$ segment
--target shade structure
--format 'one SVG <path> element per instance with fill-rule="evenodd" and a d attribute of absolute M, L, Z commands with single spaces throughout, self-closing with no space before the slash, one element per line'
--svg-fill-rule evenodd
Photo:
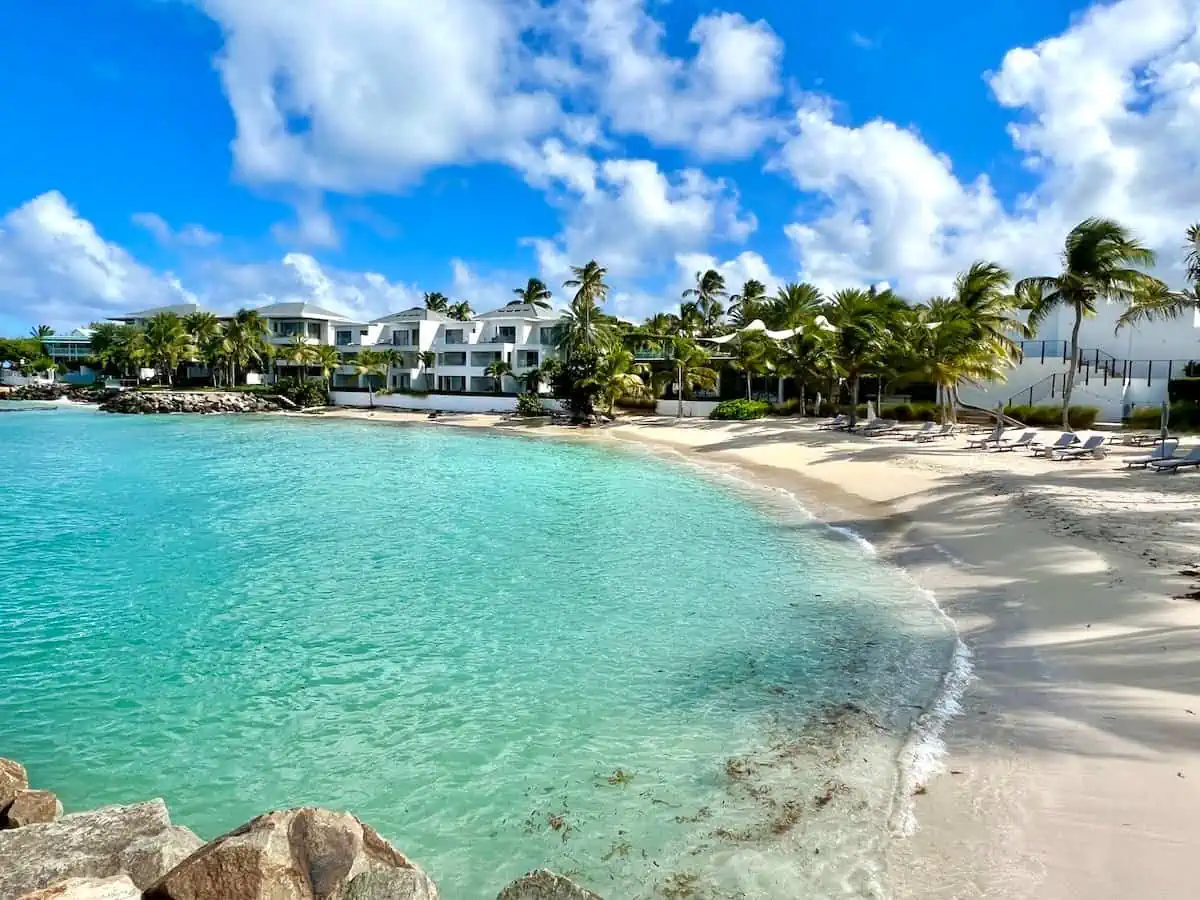
<path fill-rule="evenodd" d="M 704 337 L 699 340 L 721 345 L 732 342 L 744 334 L 758 332 L 774 340 L 785 340 L 803 333 L 805 329 L 801 326 L 796 328 L 776 331 L 769 330 L 761 319 L 756 319 L 738 331 L 729 334 L 716 337 Z M 826 331 L 836 331 L 824 316 L 817 316 L 814 321 L 815 328 Z"/>

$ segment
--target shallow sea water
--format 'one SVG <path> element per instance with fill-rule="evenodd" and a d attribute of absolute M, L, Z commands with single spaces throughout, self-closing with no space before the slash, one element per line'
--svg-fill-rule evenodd
<path fill-rule="evenodd" d="M 913 718 L 933 702 L 955 651 L 955 636 L 926 594 L 784 498 L 638 452 L 453 430 L 266 418 L 124 417 L 66 408 L 0 416 L 0 522 L 0 754 L 24 761 L 36 782 L 58 792 L 69 810 L 163 796 L 175 820 L 210 838 L 269 808 L 310 804 L 349 809 L 432 873 L 447 900 L 487 898 L 525 871 L 543 865 L 568 874 L 609 898 L 887 897 L 880 853 L 896 803 L 897 759 Z"/>

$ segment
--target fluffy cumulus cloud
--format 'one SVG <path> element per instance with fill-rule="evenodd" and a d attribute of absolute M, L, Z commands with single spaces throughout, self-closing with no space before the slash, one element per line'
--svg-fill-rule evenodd
<path fill-rule="evenodd" d="M 1014 111 L 1013 142 L 1039 180 L 1036 190 L 1004 208 L 985 177 L 966 182 L 954 172 L 952 162 L 929 147 L 915 131 L 877 120 L 854 126 L 837 123 L 829 103 L 810 97 L 799 108 L 776 164 L 800 190 L 825 200 L 824 212 L 786 227 L 808 278 L 832 286 L 888 280 L 915 297 L 946 291 L 955 272 L 979 257 L 997 258 L 1020 274 L 1052 270 L 1065 231 L 1085 217 L 1102 214 L 1125 222 L 1162 255 L 1164 276 L 1176 274 L 1184 228 L 1200 207 L 1200 141 L 1200 6 L 1189 0 L 1124 0 L 1092 9 L 1065 32 L 1033 47 L 1012 49 L 988 80 L 998 102 Z"/>
<path fill-rule="evenodd" d="M 62 194 L 51 190 L 6 213 L 0 221 L 0 315 L 17 322 L 40 323 L 71 327 L 133 308 L 191 301 L 192 297 L 171 275 L 158 273 L 138 263 L 125 249 L 100 237 L 92 223 L 81 217 Z"/>

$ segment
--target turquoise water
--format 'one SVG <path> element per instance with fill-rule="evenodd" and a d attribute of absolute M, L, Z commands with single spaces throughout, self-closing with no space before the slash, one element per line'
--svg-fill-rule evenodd
<path fill-rule="evenodd" d="M 164 796 L 176 820 L 210 838 L 271 807 L 311 804 L 350 809 L 432 872 L 447 899 L 492 897 L 511 879 L 538 865 L 569 873 L 609 898 L 887 896 L 879 855 L 896 791 L 896 757 L 917 707 L 928 705 L 953 649 L 953 636 L 913 585 L 786 501 L 637 452 L 453 430 L 269 418 L 125 417 L 61 409 L 0 415 L 2 540 L 0 546 L 0 754 L 24 761 L 36 782 L 59 792 L 68 810 Z"/>

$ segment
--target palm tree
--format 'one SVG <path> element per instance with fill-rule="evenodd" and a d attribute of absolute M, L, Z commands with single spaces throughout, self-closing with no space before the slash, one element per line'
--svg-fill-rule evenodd
<path fill-rule="evenodd" d="M 369 398 L 369 406 L 373 408 L 374 394 L 373 377 L 380 377 L 386 382 L 388 361 L 383 353 L 370 349 L 363 349 L 346 364 L 353 367 L 357 375 L 366 382 Z"/>
<path fill-rule="evenodd" d="M 837 292 L 824 310 L 832 326 L 837 329 L 832 335 L 832 353 L 838 374 L 849 383 L 851 395 L 850 428 L 856 423 L 860 382 L 863 375 L 875 372 L 882 362 L 890 343 L 890 321 L 893 310 L 891 295 L 883 296 L 859 289 L 849 289 Z"/>
<path fill-rule="evenodd" d="M 143 334 L 143 339 L 147 356 L 158 371 L 160 379 L 165 376 L 168 385 L 172 384 L 175 371 L 181 361 L 196 351 L 179 315 L 171 312 L 163 312 L 155 315 L 146 323 Z"/>
<path fill-rule="evenodd" d="M 450 305 L 446 311 L 447 315 L 451 318 L 458 321 L 469 321 L 473 315 L 473 311 L 468 301 L 461 301 Z"/>
<path fill-rule="evenodd" d="M 696 297 L 696 305 L 707 331 L 715 330 L 724 314 L 724 308 L 719 300 L 727 295 L 724 277 L 713 268 L 703 272 L 696 272 L 696 285 L 683 291 L 682 297 Z"/>
<path fill-rule="evenodd" d="M 1026 336 L 1029 327 L 1014 315 L 1020 302 L 1010 288 L 1013 276 L 996 262 L 976 261 L 967 270 L 956 277 L 952 299 L 957 306 L 957 311 L 968 318 L 973 339 L 993 344 L 1013 358 L 1019 350 L 1011 335 Z"/>
<path fill-rule="evenodd" d="M 335 369 L 342 365 L 342 355 L 336 348 L 330 345 L 323 344 L 314 347 L 313 363 L 320 367 L 322 376 L 326 383 L 327 389 L 330 385 L 332 375 Z"/>
<path fill-rule="evenodd" d="M 240 309 L 226 327 L 226 337 L 229 345 L 228 358 L 230 369 L 230 384 L 237 385 L 237 372 L 242 369 L 248 369 L 252 362 L 262 363 L 270 359 L 273 353 L 273 349 L 266 339 L 268 331 L 268 322 L 255 310 Z"/>
<path fill-rule="evenodd" d="M 793 283 L 781 286 L 765 311 L 766 324 L 776 329 L 785 329 L 805 326 L 814 321 L 826 302 L 820 290 L 809 283 Z"/>
<path fill-rule="evenodd" d="M 772 358 L 774 349 L 773 344 L 759 332 L 739 333 L 731 349 L 731 365 L 746 375 L 746 398 L 752 399 L 753 376 L 764 374 L 774 367 Z"/>
<path fill-rule="evenodd" d="M 763 316 L 763 310 L 766 303 L 766 289 L 762 282 L 750 278 L 744 283 L 740 292 L 730 297 L 731 304 L 728 311 L 731 319 L 738 328 L 742 328 L 754 320 Z"/>
<path fill-rule="evenodd" d="M 1187 250 L 1185 258 L 1185 277 L 1191 286 L 1178 291 L 1171 291 L 1164 286 L 1136 299 L 1118 321 L 1118 328 L 1141 322 L 1163 321 L 1175 319 L 1184 314 L 1200 312 L 1200 222 L 1190 226 L 1187 231 Z"/>
<path fill-rule="evenodd" d="M 1083 318 L 1096 315 L 1096 303 L 1103 298 L 1117 299 L 1136 305 L 1161 294 L 1165 289 L 1161 282 L 1137 268 L 1154 265 L 1155 254 L 1132 235 L 1129 230 L 1113 220 L 1089 217 L 1068 233 L 1062 255 L 1063 269 L 1059 275 L 1028 277 L 1017 284 L 1016 293 L 1021 297 L 1032 291 L 1037 295 L 1028 316 L 1028 328 L 1034 332 L 1050 313 L 1061 306 L 1070 310 L 1074 317 L 1069 349 L 1070 359 L 1063 392 L 1062 427 L 1069 430 L 1069 409 L 1078 363 L 1078 337 Z"/>
<path fill-rule="evenodd" d="M 605 301 L 609 287 L 603 280 L 608 271 L 592 259 L 583 266 L 571 266 L 572 278 L 564 282 L 564 287 L 577 289 L 566 313 L 559 346 L 568 358 L 576 351 L 585 348 L 595 348 L 607 338 L 607 327 L 599 322 L 600 306 Z"/>
<path fill-rule="evenodd" d="M 524 391 L 528 393 L 538 393 L 544 381 L 548 380 L 545 371 L 539 367 L 535 367 L 517 376 L 517 380 L 521 383 Z"/>
<path fill-rule="evenodd" d="M 616 345 L 608 350 L 600 360 L 595 372 L 584 379 L 585 383 L 599 387 L 599 397 L 606 405 L 607 412 L 611 414 L 617 400 L 623 396 L 640 397 L 646 393 L 646 385 L 639 373 L 645 369 L 635 362 L 634 354 L 624 346 Z"/>
<path fill-rule="evenodd" d="M 437 358 L 437 353 L 429 349 L 418 353 L 417 358 L 422 372 L 426 379 L 427 388 L 432 391 L 432 376 L 429 370 L 436 364 Z"/>
<path fill-rule="evenodd" d="M 224 333 L 220 322 L 214 313 L 199 311 L 182 316 L 182 325 L 189 335 L 201 361 L 209 368 L 211 381 L 215 387 L 218 366 L 222 357 L 221 350 L 224 343 Z"/>
<path fill-rule="evenodd" d="M 551 290 L 539 279 L 530 277 L 525 288 L 517 288 L 512 291 L 520 299 L 516 302 L 530 305 L 536 308 L 550 309 Z"/>
<path fill-rule="evenodd" d="M 385 388 L 390 382 L 390 377 L 391 369 L 396 368 L 406 368 L 403 353 L 396 349 L 390 348 L 379 352 L 384 365 L 384 380 Z"/>
<path fill-rule="evenodd" d="M 688 336 L 679 335 L 670 340 L 669 353 L 674 366 L 673 370 L 663 370 L 653 376 L 655 396 L 661 395 L 666 385 L 674 381 L 677 386 L 678 417 L 683 418 L 683 399 L 690 399 L 695 389 L 713 390 L 717 384 L 717 373 L 710 367 L 710 355 Z"/>
<path fill-rule="evenodd" d="M 449 306 L 449 300 L 441 292 L 425 292 L 423 296 L 424 305 L 427 310 L 443 313 L 446 313 Z"/>
<path fill-rule="evenodd" d="M 297 367 L 296 382 L 303 382 L 306 377 L 308 364 L 316 360 L 316 350 L 314 346 L 309 344 L 306 338 L 301 335 L 297 334 L 292 336 L 291 340 L 280 353 L 280 357 L 293 364 Z"/>
<path fill-rule="evenodd" d="M 495 388 L 495 392 L 499 394 L 502 390 L 503 380 L 504 376 L 512 374 L 513 370 L 511 365 L 508 362 L 498 359 L 491 362 L 484 371 L 486 375 L 494 379 Z"/>
<path fill-rule="evenodd" d="M 40 341 L 55 334 L 55 330 L 50 325 L 41 324 L 31 330 L 31 337 Z"/>

